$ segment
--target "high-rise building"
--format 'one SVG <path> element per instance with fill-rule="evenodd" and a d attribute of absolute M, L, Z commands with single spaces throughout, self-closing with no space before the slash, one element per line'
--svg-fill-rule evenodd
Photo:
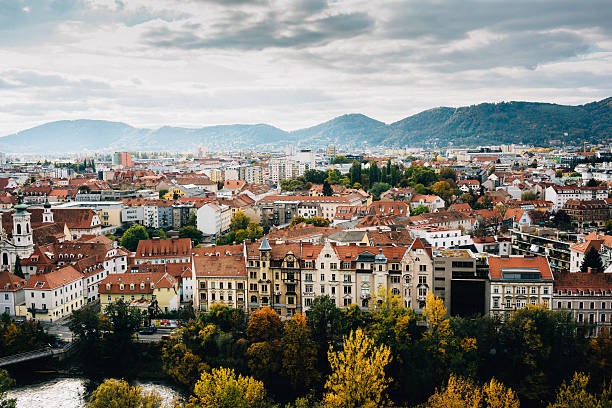
<path fill-rule="evenodd" d="M 131 156 L 131 153 L 127 152 L 115 152 L 113 156 L 112 164 L 114 165 L 118 165 L 126 168 L 130 168 L 134 166 Z"/>

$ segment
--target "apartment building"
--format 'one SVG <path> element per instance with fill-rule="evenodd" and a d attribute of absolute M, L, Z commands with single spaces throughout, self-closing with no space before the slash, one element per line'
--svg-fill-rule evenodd
<path fill-rule="evenodd" d="M 114 303 L 120 300 L 130 305 L 139 309 L 146 316 L 150 310 L 155 309 L 160 312 L 167 313 L 178 310 L 180 302 L 179 297 L 179 288 L 178 281 L 169 274 L 161 272 L 154 272 L 150 273 L 129 273 L 109 275 L 99 283 L 98 291 L 100 295 L 100 300 L 101 310 L 104 311 L 109 304 Z"/>
<path fill-rule="evenodd" d="M 165 239 L 156 238 L 147 240 L 140 240 L 137 248 L 135 252 L 135 263 L 138 264 L 149 262 L 153 264 L 176 263 L 180 263 L 191 262 L 191 255 L 192 243 L 189 238 L 177 238 Z"/>
<path fill-rule="evenodd" d="M 490 303 L 489 313 L 502 316 L 510 312 L 524 307 L 529 304 L 534 305 L 540 304 L 552 310 L 553 274 L 546 257 L 518 256 L 511 256 L 507 257 L 489 257 Z"/>
<path fill-rule="evenodd" d="M 603 186 L 590 187 L 574 185 L 561 186 L 551 185 L 546 188 L 545 193 L 545 200 L 553 203 L 553 211 L 557 211 L 563 208 L 568 200 L 605 200 L 608 196 L 608 191 L 607 187 Z"/>

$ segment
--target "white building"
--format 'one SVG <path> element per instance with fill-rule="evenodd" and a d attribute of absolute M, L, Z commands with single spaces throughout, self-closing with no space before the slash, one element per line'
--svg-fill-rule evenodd
<path fill-rule="evenodd" d="M 603 186 L 591 187 L 572 185 L 574 186 L 549 186 L 545 191 L 545 200 L 553 203 L 553 211 L 557 211 L 563 208 L 566 202 L 571 199 L 578 200 L 603 200 L 609 197 L 607 188 Z"/>
<path fill-rule="evenodd" d="M 11 316 L 16 316 L 17 305 L 24 304 L 25 296 L 24 288 L 26 283 L 25 279 L 20 278 L 8 271 L 0 271 L 0 313 L 6 313 Z"/>
<path fill-rule="evenodd" d="M 468 235 L 463 235 L 461 229 L 456 229 L 437 227 L 425 225 L 423 226 L 411 227 L 407 227 L 410 233 L 413 238 L 420 238 L 425 240 L 434 248 L 440 249 L 445 248 L 451 248 L 461 246 L 473 245 L 472 238 Z"/>
<path fill-rule="evenodd" d="M 208 235 L 219 236 L 229 230 L 229 226 L 231 219 L 231 211 L 230 207 L 222 204 L 214 203 L 208 203 L 199 208 L 196 213 L 197 219 L 197 228 L 205 234 Z"/>
<path fill-rule="evenodd" d="M 44 274 L 39 274 L 31 276 L 25 287 L 25 305 L 19 306 L 19 315 L 38 320 L 52 322 L 68 316 L 74 311 L 82 307 L 85 302 L 84 293 L 83 275 L 70 265 Z"/>

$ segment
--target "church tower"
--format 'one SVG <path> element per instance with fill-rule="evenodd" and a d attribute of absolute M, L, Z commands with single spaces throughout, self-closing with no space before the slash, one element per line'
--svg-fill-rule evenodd
<path fill-rule="evenodd" d="M 47 198 L 44 204 L 43 219 L 43 223 L 54 223 L 53 214 L 51 210 L 51 205 L 48 200 Z"/>
<path fill-rule="evenodd" d="M 30 219 L 31 214 L 25 210 L 29 207 L 23 203 L 23 197 L 20 193 L 18 204 L 13 207 L 17 210 L 13 213 L 13 229 L 12 234 L 13 244 L 16 250 L 16 255 L 19 255 L 22 259 L 30 256 L 33 251 L 33 237 Z"/>

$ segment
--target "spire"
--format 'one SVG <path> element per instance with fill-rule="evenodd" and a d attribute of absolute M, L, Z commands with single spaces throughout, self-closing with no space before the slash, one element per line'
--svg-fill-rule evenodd
<path fill-rule="evenodd" d="M 259 250 L 260 251 L 270 251 L 271 249 L 271 247 L 266 237 L 264 237 L 260 245 Z"/>
<path fill-rule="evenodd" d="M 27 205 L 23 203 L 23 193 L 20 191 L 18 195 L 18 204 L 13 207 L 16 209 L 16 214 L 22 214 L 26 213 L 26 209 L 29 207 Z"/>

